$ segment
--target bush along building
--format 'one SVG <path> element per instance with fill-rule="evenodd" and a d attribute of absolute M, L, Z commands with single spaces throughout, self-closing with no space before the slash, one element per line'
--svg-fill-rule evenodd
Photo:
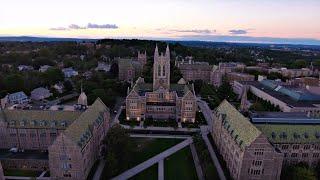
<path fill-rule="evenodd" d="M 45 170 L 50 170 L 51 179 L 86 179 L 92 166 L 98 158 L 100 153 L 102 139 L 106 134 L 109 128 L 110 113 L 108 108 L 104 104 L 99 98 L 90 106 L 83 104 L 75 105 L 82 108 L 76 108 L 72 111 L 60 110 L 21 110 L 15 109 L 13 110 L 3 109 L 0 116 L 0 149 L 5 149 L 8 153 L 8 149 L 20 151 L 23 150 L 23 152 L 18 152 L 14 155 L 2 155 L 0 152 L 0 158 L 3 169 Z M 82 95 L 82 98 L 86 96 Z"/>
<path fill-rule="evenodd" d="M 219 152 L 222 156 L 226 163 L 226 165 L 229 170 L 230 174 L 233 179 L 254 179 L 269 180 L 280 179 L 281 170 L 282 168 L 283 154 L 279 151 L 268 141 L 267 137 L 236 109 L 227 101 L 225 99 L 214 111 L 214 120 L 212 128 L 212 136 Z"/>
<path fill-rule="evenodd" d="M 155 48 L 154 58 L 153 73 L 153 84 L 145 83 L 143 78 L 138 78 L 134 85 L 131 89 L 128 89 L 128 94 L 126 98 L 126 116 L 127 120 L 142 120 L 148 118 L 167 120 L 170 119 L 185 122 L 195 122 L 196 106 L 196 97 L 195 97 L 193 85 L 187 84 L 182 80 L 177 84 L 170 84 L 170 51 L 168 46 L 167 46 L 165 54 L 161 53 L 159 56 L 158 47 Z"/>

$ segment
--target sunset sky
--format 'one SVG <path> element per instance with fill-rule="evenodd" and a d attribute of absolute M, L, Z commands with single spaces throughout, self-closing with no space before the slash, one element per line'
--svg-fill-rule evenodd
<path fill-rule="evenodd" d="M 158 1 L 152 0 L 56 0 L 2 0 L 0 7 L 0 36 L 19 36 L 23 35 L 30 36 L 63 37 L 92 38 L 131 38 L 154 39 L 202 40 L 256 42 L 295 42 L 309 44 L 320 44 L 320 0 L 162 0 Z"/>

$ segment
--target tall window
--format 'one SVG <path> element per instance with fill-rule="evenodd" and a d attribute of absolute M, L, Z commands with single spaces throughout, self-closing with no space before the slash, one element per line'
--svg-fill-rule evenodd
<path fill-rule="evenodd" d="M 165 76 L 165 65 L 162 66 L 163 70 L 162 68 L 162 74 L 163 72 L 162 76 Z"/>
<path fill-rule="evenodd" d="M 161 65 L 158 65 L 158 76 L 161 76 Z"/>

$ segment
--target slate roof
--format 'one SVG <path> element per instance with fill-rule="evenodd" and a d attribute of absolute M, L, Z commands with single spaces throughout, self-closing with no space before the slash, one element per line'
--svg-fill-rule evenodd
<path fill-rule="evenodd" d="M 76 121 L 73 122 L 63 133 L 67 136 L 79 146 L 83 148 L 90 139 L 92 136 L 92 128 L 95 122 L 96 123 L 101 124 L 103 121 L 103 113 L 109 110 L 101 100 L 99 97 L 92 105 L 88 107 L 88 109 L 79 116 Z"/>
<path fill-rule="evenodd" d="M 247 146 L 248 146 L 262 133 L 245 117 L 233 106 L 226 100 L 224 100 L 215 110 L 216 115 L 222 115 L 223 118 L 222 123 L 225 129 L 229 130 L 228 131 L 240 147 L 243 149 Z"/>
<path fill-rule="evenodd" d="M 320 143 L 320 125 L 297 125 L 289 124 L 291 125 L 281 124 L 282 125 L 276 124 L 257 124 L 256 127 L 264 133 L 272 143 Z"/>
<path fill-rule="evenodd" d="M 40 110 L 11 110 L 5 109 L 7 110 L 2 110 L 0 114 L 0 121 L 3 121 L 8 122 L 10 127 L 21 128 L 52 128 L 53 126 L 56 128 L 60 128 L 64 129 L 74 121 L 80 116 L 81 112 L 77 111 L 62 111 Z"/>

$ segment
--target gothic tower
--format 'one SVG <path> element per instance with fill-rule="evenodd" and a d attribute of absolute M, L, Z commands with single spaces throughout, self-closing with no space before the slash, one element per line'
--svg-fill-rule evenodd
<path fill-rule="evenodd" d="M 159 56 L 158 48 L 156 45 L 154 56 L 153 75 L 153 90 L 155 91 L 159 89 L 159 88 L 163 88 L 164 90 L 169 91 L 170 87 L 170 53 L 169 46 L 167 46 L 165 54 L 161 53 Z"/>

